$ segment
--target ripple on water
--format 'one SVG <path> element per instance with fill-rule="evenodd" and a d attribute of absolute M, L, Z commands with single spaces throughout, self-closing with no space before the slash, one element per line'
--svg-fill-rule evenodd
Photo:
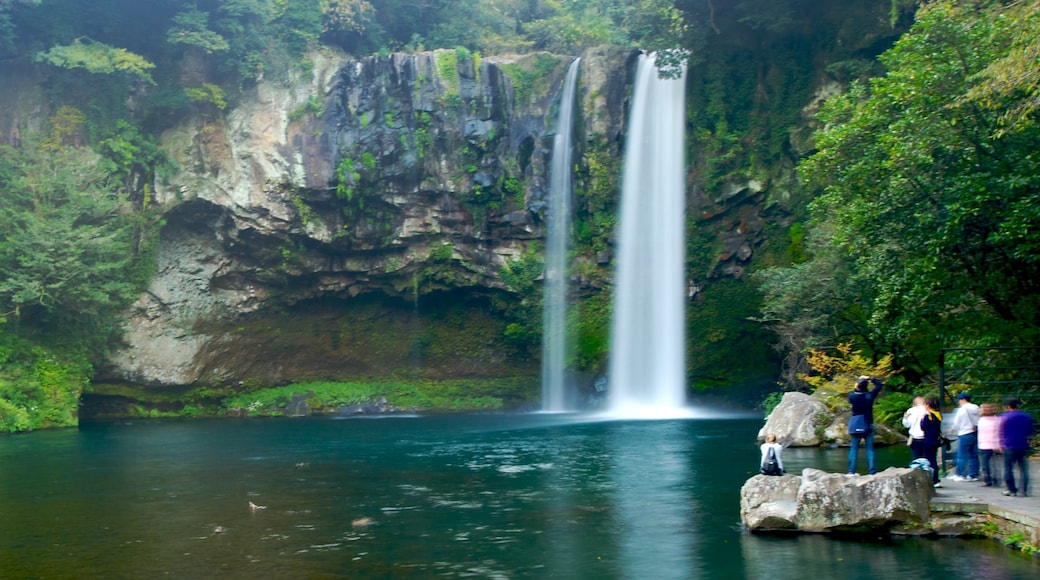
<path fill-rule="evenodd" d="M 392 513 L 402 511 L 414 510 L 419 509 L 419 506 L 387 506 L 379 508 L 381 511 L 387 513 Z"/>
<path fill-rule="evenodd" d="M 335 551 L 341 548 L 342 544 L 338 542 L 333 543 L 319 544 L 314 544 L 309 546 L 310 549 L 318 551 Z"/>
<path fill-rule="evenodd" d="M 460 509 L 479 509 L 485 506 L 482 502 L 465 501 L 440 498 L 433 498 L 433 505 L 437 507 L 450 507 Z"/>

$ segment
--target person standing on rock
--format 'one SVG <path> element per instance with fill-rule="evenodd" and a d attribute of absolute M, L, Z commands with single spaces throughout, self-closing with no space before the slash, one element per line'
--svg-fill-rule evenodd
<path fill-rule="evenodd" d="M 1030 448 L 1029 440 L 1034 430 L 1034 425 L 1031 415 L 1019 410 L 1020 400 L 1016 397 L 1008 397 L 1005 401 L 1005 412 L 1002 416 L 1001 423 L 1001 446 L 1004 452 L 1006 489 L 1002 493 L 1009 496 L 1019 495 L 1024 496 L 1028 495 L 1029 473 L 1026 457 Z M 1017 487 L 1013 468 L 1018 465 L 1021 475 L 1021 488 Z"/>
<path fill-rule="evenodd" d="M 879 379 L 867 376 L 860 376 L 852 393 L 848 395 L 848 400 L 852 407 L 852 414 L 849 420 L 850 450 L 848 460 L 848 475 L 855 475 L 856 471 L 859 446 L 861 442 L 865 443 L 869 474 L 873 476 L 877 472 L 876 467 L 874 445 L 873 406 L 883 387 L 882 383 Z M 873 382 L 874 388 L 868 391 L 866 386 Z"/>
<path fill-rule="evenodd" d="M 967 392 L 962 392 L 954 398 L 958 407 L 954 416 L 953 427 L 957 435 L 956 474 L 951 480 L 956 481 L 979 481 L 978 435 L 977 431 L 980 415 L 980 410 L 979 406 L 971 402 L 971 397 Z"/>

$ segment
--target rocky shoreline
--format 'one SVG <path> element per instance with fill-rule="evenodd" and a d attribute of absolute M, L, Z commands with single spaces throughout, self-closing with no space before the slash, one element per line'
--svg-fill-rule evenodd
<path fill-rule="evenodd" d="M 1011 548 L 1040 557 L 1040 497 L 1004 497 L 999 487 L 983 488 L 976 482 L 943 481 L 943 487 L 938 490 L 932 487 L 929 474 L 922 470 L 892 467 L 874 475 L 850 476 L 808 468 L 799 475 L 769 476 L 757 475 L 747 480 L 741 490 L 741 521 L 746 531 L 759 534 L 824 533 L 834 535 L 870 538 L 895 536 L 965 538 L 991 538 Z M 1030 472 L 1040 477 L 1040 459 L 1030 461 Z"/>

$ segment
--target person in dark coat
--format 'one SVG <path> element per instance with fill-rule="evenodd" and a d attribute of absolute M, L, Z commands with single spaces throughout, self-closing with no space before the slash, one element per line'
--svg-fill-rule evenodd
<path fill-rule="evenodd" d="M 852 393 L 848 395 L 848 400 L 852 407 L 852 414 L 849 421 L 850 449 L 848 459 L 848 475 L 856 475 L 858 451 L 861 442 L 865 443 L 869 474 L 873 476 L 877 472 L 876 467 L 874 445 L 873 406 L 883 386 L 879 379 L 867 376 L 860 376 Z M 866 386 L 873 382 L 874 388 L 868 391 Z"/>
<path fill-rule="evenodd" d="M 1029 471 L 1026 459 L 1030 449 L 1030 438 L 1034 430 L 1034 422 L 1029 414 L 1019 410 L 1019 399 L 1015 397 L 1008 397 L 1005 401 L 1005 412 L 1001 417 L 1000 440 L 1004 455 L 1005 465 L 1005 477 L 1006 489 L 1002 494 L 1010 496 L 1020 495 L 1025 497 L 1028 493 L 1029 479 Z M 1017 487 L 1014 472 L 1015 465 L 1019 468 L 1021 475 L 1021 488 Z"/>
<path fill-rule="evenodd" d="M 939 478 L 939 470 L 937 460 L 937 453 L 941 442 L 940 440 L 942 417 L 938 400 L 934 397 L 926 397 L 925 402 L 926 412 L 920 421 L 920 427 L 924 434 L 922 438 L 913 438 L 911 445 L 915 457 L 923 457 L 927 459 L 932 469 L 933 486 L 937 488 L 942 487 Z"/>

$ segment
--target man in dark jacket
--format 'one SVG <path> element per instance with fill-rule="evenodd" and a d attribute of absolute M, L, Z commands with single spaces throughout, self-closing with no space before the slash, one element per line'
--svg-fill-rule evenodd
<path fill-rule="evenodd" d="M 1001 417 L 1001 427 L 1000 438 L 1005 460 L 1005 480 L 1007 488 L 1002 494 L 1010 496 L 1020 495 L 1025 497 L 1028 493 L 1029 475 L 1026 459 L 1030 447 L 1029 441 L 1034 429 L 1034 423 L 1030 415 L 1018 409 L 1020 403 L 1018 397 L 1008 397 L 1005 401 L 1005 412 Z M 1017 489 L 1013 469 L 1017 464 L 1021 474 L 1021 488 Z"/>
<path fill-rule="evenodd" d="M 859 376 L 854 391 L 848 395 L 848 400 L 852 407 L 852 415 L 849 421 L 850 449 L 848 461 L 848 475 L 855 475 L 856 471 L 858 451 L 861 441 L 865 443 L 869 474 L 876 474 L 876 469 L 874 445 L 873 406 L 883 386 L 879 379 L 867 376 Z M 873 383 L 874 388 L 868 392 L 867 387 L 868 383 Z"/>

